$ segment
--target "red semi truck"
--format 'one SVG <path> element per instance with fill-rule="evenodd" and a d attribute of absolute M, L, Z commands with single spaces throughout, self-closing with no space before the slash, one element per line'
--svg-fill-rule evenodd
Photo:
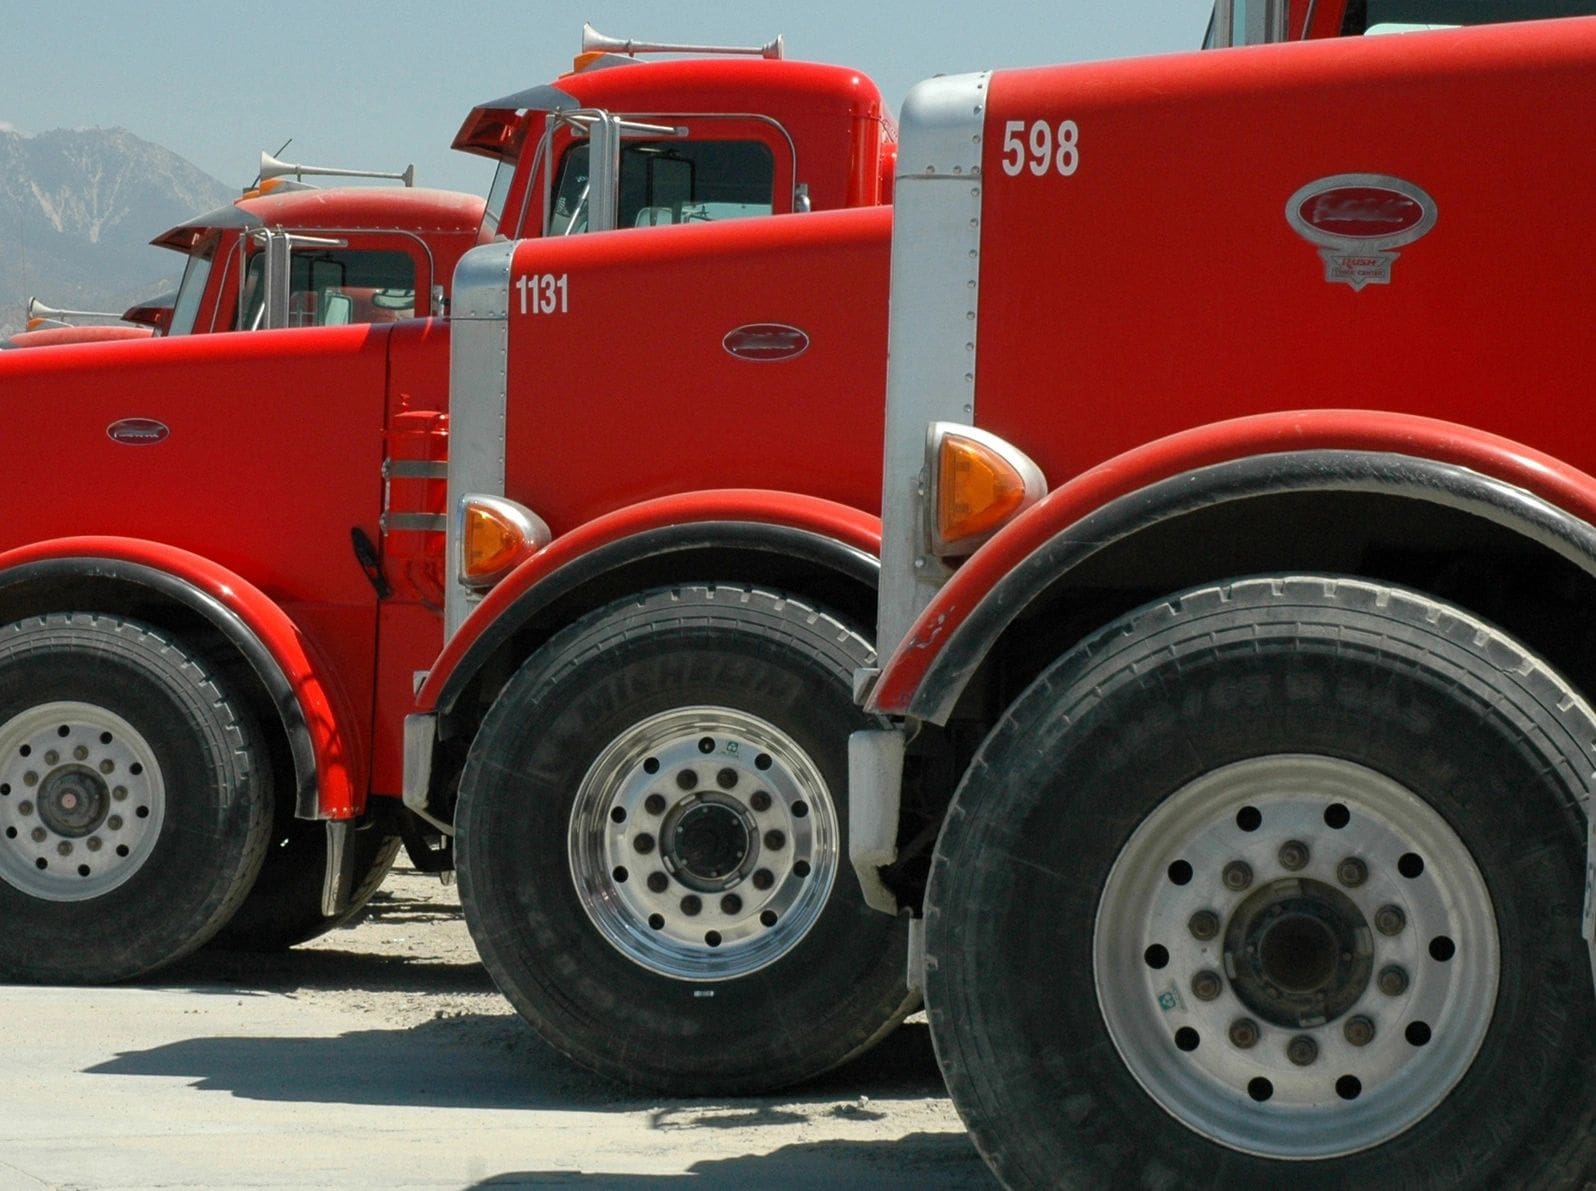
<path fill-rule="evenodd" d="M 397 832 L 424 866 L 458 865 L 473 929 L 496 981 L 555 1044 L 612 1075 L 666 1087 L 727 1090 L 774 1086 L 829 1068 L 891 1029 L 913 1003 L 906 979 L 907 922 L 870 911 L 846 867 L 846 737 L 867 719 L 852 704 L 851 672 L 872 661 L 889 214 L 894 132 L 875 86 L 857 72 L 761 54 L 647 62 L 599 46 L 570 76 L 473 110 L 456 144 L 500 161 L 476 249 L 458 265 L 451 317 L 15 351 L 0 361 L 15 440 L 37 445 L 10 475 L 19 496 L 0 549 L 0 972 L 32 980 L 124 979 L 181 955 L 221 932 L 280 939 L 337 920 L 381 872 Z M 214 327 L 292 322 L 289 296 L 251 305 L 251 276 L 272 296 L 327 248 L 208 223 L 186 248 Z M 355 251 L 357 236 L 296 222 Z M 315 202 L 309 191 L 260 202 Z"/>
<path fill-rule="evenodd" d="M 391 174 L 284 163 L 262 153 L 262 179 L 230 205 L 192 218 L 158 235 L 150 243 L 182 253 L 188 259 L 178 291 L 160 302 L 133 307 L 119 316 L 81 311 L 60 311 L 30 300 L 28 329 L 1 343 L 0 347 L 20 348 L 276 327 L 399 321 L 420 313 L 443 314 L 455 264 L 481 237 L 484 200 L 472 195 L 409 187 L 413 173 Z M 347 187 L 324 189 L 289 180 L 287 175 L 392 177 L 407 180 L 404 190 Z M 287 246 L 292 264 L 280 280 L 281 297 L 268 302 L 261 275 L 272 240 Z M 83 317 L 123 319 L 123 324 L 68 322 Z"/>
<path fill-rule="evenodd" d="M 1595 773 L 1596 440 L 1583 413 L 1596 363 L 1586 214 L 1596 202 L 1596 17 L 1407 35 L 1251 46 L 1167 58 L 950 77 L 922 84 L 905 104 L 896 191 L 878 641 L 886 661 L 860 676 L 865 709 L 890 721 L 853 737 L 850 840 L 875 905 L 900 913 L 904 891 L 870 878 L 877 864 L 931 860 L 923 911 L 924 992 L 940 1065 L 974 1140 L 1011 1187 L 1586 1188 L 1596 1171 L 1589 825 Z M 1363 32 L 1366 25 L 1592 11 L 1588 5 L 1299 4 L 1222 6 L 1214 44 Z"/>

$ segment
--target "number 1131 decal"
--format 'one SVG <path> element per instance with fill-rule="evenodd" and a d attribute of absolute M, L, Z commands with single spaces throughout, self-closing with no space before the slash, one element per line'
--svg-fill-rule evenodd
<path fill-rule="evenodd" d="M 568 274 L 530 274 L 521 276 L 514 282 L 514 288 L 519 294 L 519 312 L 523 315 L 541 315 L 564 314 L 568 312 Z"/>

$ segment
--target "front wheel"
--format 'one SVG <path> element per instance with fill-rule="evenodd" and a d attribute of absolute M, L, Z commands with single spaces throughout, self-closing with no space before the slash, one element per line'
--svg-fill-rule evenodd
<path fill-rule="evenodd" d="M 462 905 L 482 958 L 501 990 L 546 1040 L 582 1064 L 623 1082 L 681 1093 L 727 1094 L 771 1089 L 818 1074 L 865 1049 L 897 1024 L 912 1005 L 906 989 L 906 922 L 868 909 L 847 860 L 846 741 L 864 719 L 851 703 L 850 671 L 874 657 L 867 641 L 835 617 L 769 591 L 713 586 L 659 590 L 599 611 L 552 639 L 508 682 L 478 733 L 462 776 L 456 841 Z"/>
<path fill-rule="evenodd" d="M 0 627 L 0 980 L 111 982 L 144 973 L 188 953 L 209 939 L 234 913 L 259 868 L 270 825 L 271 773 L 251 714 L 193 654 L 158 630 L 127 620 L 75 612 L 36 617 Z"/>
<path fill-rule="evenodd" d="M 1339 1188 L 1360 1185 L 1424 1188 L 1563 1187 L 1595 1161 L 1591 970 L 1580 927 L 1584 861 L 1582 802 L 1589 795 L 1596 726 L 1586 705 L 1549 670 L 1498 631 L 1423 596 L 1352 579 L 1250 580 L 1192 592 L 1127 616 L 1055 663 L 1014 705 L 973 762 L 940 841 L 928 894 L 927 993 L 934 1040 L 954 1098 L 988 1160 L 1009 1185 Z"/>

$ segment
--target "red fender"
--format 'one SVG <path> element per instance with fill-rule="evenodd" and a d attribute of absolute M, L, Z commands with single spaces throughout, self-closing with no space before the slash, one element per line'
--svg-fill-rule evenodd
<path fill-rule="evenodd" d="M 908 635 L 896 645 L 869 697 L 868 709 L 881 714 L 907 715 L 950 637 L 1015 566 L 1070 525 L 1115 500 L 1157 482 L 1204 467 L 1254 456 L 1311 450 L 1345 450 L 1395 453 L 1458 466 L 1522 488 L 1585 522 L 1596 524 L 1596 479 L 1558 459 L 1505 438 L 1465 426 L 1413 415 L 1359 410 L 1324 410 L 1272 413 L 1219 422 L 1171 435 L 1118 455 L 1077 476 L 1032 506 L 969 557 L 917 618 Z"/>
<path fill-rule="evenodd" d="M 459 667 L 475 645 L 524 594 L 562 568 L 603 547 L 659 529 L 705 523 L 732 523 L 777 526 L 817 535 L 877 558 L 880 552 L 880 519 L 869 513 L 825 499 L 786 492 L 745 489 L 724 489 L 679 494 L 642 502 L 599 517 L 563 535 L 515 569 L 490 592 L 452 636 L 416 696 L 414 710 L 421 713 L 434 712 Z"/>
<path fill-rule="evenodd" d="M 213 561 L 187 551 L 145 540 L 103 536 L 85 536 L 37 543 L 0 553 L 0 589 L 58 563 L 80 573 L 103 574 L 162 588 L 206 615 L 238 644 L 270 690 L 287 724 L 295 760 L 299 815 L 335 819 L 355 818 L 364 803 L 364 769 L 348 725 L 352 722 L 346 701 L 294 622 L 277 603 L 251 583 Z M 298 712 L 299 725 L 291 722 L 290 709 Z"/>

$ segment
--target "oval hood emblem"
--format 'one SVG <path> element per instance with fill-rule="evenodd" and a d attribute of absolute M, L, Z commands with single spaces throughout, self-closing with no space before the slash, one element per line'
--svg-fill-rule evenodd
<path fill-rule="evenodd" d="M 1371 174 L 1345 174 L 1320 179 L 1297 190 L 1286 203 L 1285 217 L 1296 232 L 1310 242 L 1324 247 L 1378 250 L 1396 247 L 1416 241 L 1435 225 L 1437 214 L 1435 203 L 1425 191 L 1413 184 L 1397 178 Z"/>
<path fill-rule="evenodd" d="M 758 362 L 769 362 L 793 359 L 802 354 L 810 344 L 809 336 L 798 328 L 783 324 L 759 323 L 740 326 L 727 333 L 722 340 L 723 349 L 739 359 Z"/>
<path fill-rule="evenodd" d="M 169 426 L 157 420 L 146 418 L 127 418 L 112 423 L 107 429 L 108 436 L 114 441 L 127 445 L 150 445 L 163 441 L 170 433 Z"/>

